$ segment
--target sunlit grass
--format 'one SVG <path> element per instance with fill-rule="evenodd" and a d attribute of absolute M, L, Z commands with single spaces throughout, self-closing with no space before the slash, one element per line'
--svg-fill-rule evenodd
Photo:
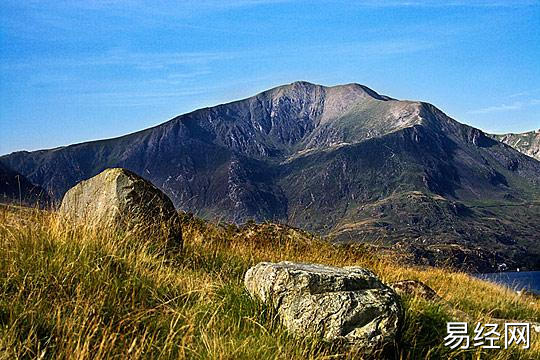
<path fill-rule="evenodd" d="M 346 358 L 361 356 L 313 339 L 298 339 L 286 332 L 273 311 L 249 297 L 243 287 L 243 275 L 249 267 L 261 261 L 290 261 L 313 262 L 339 266 L 356 265 L 370 268 L 386 282 L 404 279 L 418 279 L 432 287 L 446 302 L 436 303 L 415 297 L 404 297 L 406 317 L 396 357 L 406 359 L 431 358 L 457 358 L 540 359 L 540 347 L 537 336 L 533 338 L 531 349 L 518 352 L 473 349 L 466 352 L 451 352 L 442 345 L 448 320 L 467 320 L 472 327 L 476 321 L 488 321 L 494 318 L 533 321 L 540 320 L 540 303 L 532 296 L 519 296 L 510 290 L 475 279 L 465 274 L 441 269 L 424 269 L 402 266 L 395 260 L 381 257 L 365 246 L 336 247 L 300 231 L 272 225 L 237 227 L 206 224 L 196 219 L 184 217 L 184 250 L 161 247 L 159 239 L 141 239 L 129 233 L 69 227 L 56 214 L 21 208 L 0 208 L 0 359 L 41 358 L 97 359 L 114 358 L 275 359 Z"/>

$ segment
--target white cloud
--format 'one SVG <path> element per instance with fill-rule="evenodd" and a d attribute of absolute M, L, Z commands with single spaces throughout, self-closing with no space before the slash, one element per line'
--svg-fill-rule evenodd
<path fill-rule="evenodd" d="M 521 102 L 515 102 L 511 104 L 504 104 L 493 106 L 483 108 L 469 111 L 470 114 L 484 114 L 498 112 L 513 110 L 521 109 L 523 107 L 523 103 Z"/>
<path fill-rule="evenodd" d="M 359 3 L 360 6 L 374 7 L 517 7 L 539 5 L 539 1 L 535 0 L 516 0 L 512 1 L 494 0 L 456 0 L 452 1 L 436 0 L 411 1 L 405 0 L 367 0 Z"/>
<path fill-rule="evenodd" d="M 529 95 L 530 92 L 528 91 L 523 91 L 515 93 L 514 93 L 510 95 L 508 95 L 509 98 L 513 98 L 526 96 Z"/>
<path fill-rule="evenodd" d="M 468 111 L 469 114 L 484 114 L 509 111 L 515 110 L 519 110 L 523 108 L 531 106 L 540 105 L 540 99 L 532 99 L 524 102 L 522 101 L 517 101 L 510 104 L 503 104 L 491 106 L 474 110 Z"/>
<path fill-rule="evenodd" d="M 40 66 L 59 67 L 63 68 L 68 67 L 91 66 L 131 66 L 141 69 L 148 69 L 161 68 L 172 65 L 200 65 L 207 64 L 214 61 L 233 59 L 240 54 L 232 52 L 174 52 L 146 53 L 116 50 L 104 55 L 83 57 L 49 58 L 8 63 L 1 63 L 3 69 L 11 69 Z"/>

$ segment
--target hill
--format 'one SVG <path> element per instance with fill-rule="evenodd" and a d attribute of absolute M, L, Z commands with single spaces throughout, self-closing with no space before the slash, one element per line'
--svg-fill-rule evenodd
<path fill-rule="evenodd" d="M 422 102 L 397 100 L 380 94 L 362 85 L 354 84 L 326 87 L 305 82 L 297 82 L 265 91 L 250 98 L 199 110 L 177 117 L 158 126 L 122 137 L 33 152 L 18 152 L 2 157 L 1 161 L 53 194 L 58 201 L 71 186 L 110 167 L 124 167 L 149 180 L 169 195 L 178 209 L 193 212 L 207 219 L 218 218 L 239 224 L 248 220 L 280 222 L 328 236 L 339 243 L 372 241 L 384 245 L 414 246 L 426 260 L 439 253 L 433 246 L 443 244 L 456 245 L 463 254 L 482 253 L 490 265 L 482 270 L 493 270 L 504 263 L 508 266 L 540 269 L 540 206 L 540 162 L 521 153 L 491 138 L 479 130 L 457 122 L 432 105 Z"/>

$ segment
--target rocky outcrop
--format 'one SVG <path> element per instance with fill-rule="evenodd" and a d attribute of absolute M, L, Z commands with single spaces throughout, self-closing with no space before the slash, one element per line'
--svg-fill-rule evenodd
<path fill-rule="evenodd" d="M 514 134 L 514 133 L 495 135 L 489 135 L 493 138 L 508 145 L 521 152 L 535 159 L 540 160 L 540 129 L 537 130 L 523 133 Z"/>
<path fill-rule="evenodd" d="M 108 169 L 93 177 L 76 185 L 65 194 L 60 209 L 60 213 L 66 220 L 89 227 L 112 228 L 133 231 L 145 236 L 165 238 L 169 241 L 182 245 L 182 237 L 179 217 L 170 199 L 162 192 L 149 182 L 127 170 L 119 168 Z"/>
<path fill-rule="evenodd" d="M 371 271 L 358 267 L 339 268 L 315 264 L 306 264 L 287 262 L 278 263 L 260 263 L 245 273 L 245 285 L 251 296 L 264 302 L 276 309 L 282 322 L 289 331 L 298 335 L 318 337 L 328 341 L 335 341 L 353 346 L 366 354 L 384 348 L 393 343 L 397 336 L 402 317 L 402 310 L 398 295 L 391 289 L 382 283 Z"/>

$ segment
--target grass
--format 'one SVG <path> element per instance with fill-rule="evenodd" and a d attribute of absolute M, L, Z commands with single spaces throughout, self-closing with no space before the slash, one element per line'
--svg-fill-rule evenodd
<path fill-rule="evenodd" d="M 299 339 L 287 333 L 273 310 L 250 298 L 243 288 L 243 275 L 248 268 L 261 261 L 290 261 L 313 262 L 340 266 L 357 265 L 370 268 L 386 282 L 404 279 L 418 279 L 432 287 L 446 302 L 430 302 L 415 296 L 404 297 L 405 318 L 401 338 L 396 350 L 396 358 L 407 359 L 429 358 L 434 359 L 540 359 L 540 343 L 534 334 L 530 350 L 484 350 L 476 348 L 466 351 L 451 351 L 442 345 L 448 320 L 468 320 L 471 328 L 478 321 L 502 321 L 493 318 L 532 321 L 540 320 L 540 303 L 536 297 L 520 296 L 505 288 L 475 279 L 465 274 L 442 269 L 406 267 L 387 258 L 381 258 L 364 246 L 335 247 L 303 232 L 272 224 L 260 225 L 250 224 L 240 228 L 230 225 L 212 225 L 188 216 L 184 218 L 184 246 L 182 250 L 161 247 L 156 239 L 139 239 L 134 234 L 72 227 L 62 222 L 56 214 L 31 209 L 0 207 L 0 359 L 32 358 L 43 359 L 136 359 L 140 358 L 239 359 L 322 359 L 351 358 L 360 356 L 315 339 Z"/>

